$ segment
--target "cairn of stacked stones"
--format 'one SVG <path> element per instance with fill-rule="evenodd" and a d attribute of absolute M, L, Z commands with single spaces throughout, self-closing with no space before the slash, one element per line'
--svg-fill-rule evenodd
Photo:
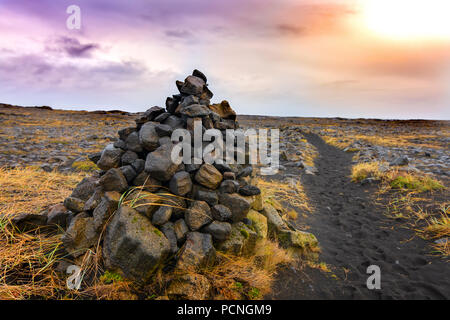
<path fill-rule="evenodd" d="M 250 255 L 258 239 L 265 238 L 272 231 L 277 232 L 287 245 L 301 247 L 308 243 L 316 242 L 314 236 L 295 230 L 284 221 L 273 207 L 264 205 L 260 190 L 251 184 L 253 169 L 251 165 L 206 163 L 177 164 L 172 161 L 171 152 L 178 142 L 171 139 L 173 131 L 180 128 L 192 131 L 195 122 L 201 121 L 203 131 L 214 128 L 223 131 L 237 128 L 236 113 L 225 100 L 218 104 L 209 104 L 213 94 L 209 89 L 205 75 L 196 69 L 184 82 L 176 81 L 180 93 L 166 99 L 166 108 L 152 107 L 137 118 L 135 126 L 118 131 L 119 139 L 91 158 L 101 170 L 92 176 L 83 179 L 63 203 L 50 209 L 46 219 L 46 224 L 57 224 L 66 230 L 62 239 L 66 251 L 77 260 L 90 249 L 101 248 L 105 268 L 119 272 L 127 278 L 144 283 L 160 265 L 169 261 L 177 268 L 185 270 L 214 263 L 217 250 L 236 255 Z"/>

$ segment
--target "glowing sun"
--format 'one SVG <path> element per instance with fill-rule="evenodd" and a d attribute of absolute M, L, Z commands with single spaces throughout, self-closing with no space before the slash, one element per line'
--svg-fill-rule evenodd
<path fill-rule="evenodd" d="M 450 0 L 361 0 L 364 20 L 369 29 L 378 34 L 388 37 L 399 39 L 438 38 L 443 38 L 450 39 Z"/>

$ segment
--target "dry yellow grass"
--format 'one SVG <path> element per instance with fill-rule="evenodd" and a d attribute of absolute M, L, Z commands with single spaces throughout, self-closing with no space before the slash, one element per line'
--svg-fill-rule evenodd
<path fill-rule="evenodd" d="M 383 175 L 381 171 L 380 170 L 382 163 L 378 162 L 371 162 L 367 163 L 359 163 L 353 166 L 352 169 L 351 175 L 352 181 L 357 182 L 359 182 L 367 178 L 370 178 L 381 179 Z"/>
<path fill-rule="evenodd" d="M 352 168 L 351 177 L 352 181 L 359 182 L 367 178 L 374 178 L 383 182 L 382 187 L 382 191 L 385 191 L 393 189 L 413 192 L 418 193 L 430 191 L 442 190 L 446 188 L 444 186 L 441 182 L 430 176 L 421 174 L 400 171 L 395 168 L 387 170 L 382 170 L 382 166 L 388 168 L 387 164 L 377 161 L 372 162 L 355 164 Z"/>
<path fill-rule="evenodd" d="M 320 131 L 325 142 L 340 149 L 345 149 L 357 141 L 364 142 L 373 145 L 388 147 L 408 147 L 412 146 L 417 147 L 423 147 L 437 149 L 443 149 L 444 147 L 439 141 L 443 134 L 447 135 L 449 134 L 445 132 L 438 134 L 425 134 L 395 133 L 386 132 L 382 134 L 366 135 L 357 131 L 345 130 L 345 136 L 335 137 L 326 134 L 338 132 L 334 129 L 324 129 Z M 425 141 L 428 140 L 428 142 L 418 142 L 421 141 Z"/>
<path fill-rule="evenodd" d="M 445 257 L 450 257 L 450 205 L 444 203 L 441 207 L 441 212 L 439 216 L 429 218 L 427 222 L 427 226 L 419 231 L 423 238 L 430 240 L 442 240 L 438 243 L 432 244 L 436 253 L 443 255 Z"/>
<path fill-rule="evenodd" d="M 309 202 L 309 200 L 300 181 L 296 180 L 293 180 L 287 183 L 271 179 L 265 180 L 261 178 L 256 178 L 254 182 L 262 191 L 262 195 L 265 201 L 273 205 L 277 210 L 281 211 L 285 211 L 282 204 L 279 202 L 285 202 L 288 204 L 301 210 L 305 213 L 309 213 L 314 212 Z"/>
<path fill-rule="evenodd" d="M 276 243 L 266 239 L 258 241 L 255 252 L 251 257 L 239 257 L 218 253 L 220 263 L 210 268 L 202 268 L 198 272 L 208 278 L 212 285 L 214 294 L 213 299 L 227 299 L 231 300 L 244 299 L 260 299 L 270 292 L 276 272 L 280 266 L 289 264 L 294 262 L 294 259 L 290 253 L 282 248 Z"/>
<path fill-rule="evenodd" d="M 60 289 L 64 284 L 57 276 L 51 267 L 57 261 L 59 248 L 61 244 L 57 235 L 42 233 L 40 229 L 27 233 L 18 233 L 10 224 L 10 220 L 14 215 L 22 212 L 37 213 L 49 206 L 60 202 L 71 193 L 72 188 L 80 181 L 83 175 L 79 174 L 63 174 L 55 172 L 48 173 L 34 168 L 22 168 L 12 170 L 0 169 L 0 299 L 24 299 L 34 297 L 56 298 Z"/>
<path fill-rule="evenodd" d="M 26 168 L 6 169 L 0 167 L 0 213 L 3 215 L 10 215 L 24 212 L 37 213 L 49 206 L 56 203 L 62 202 L 71 192 L 74 187 L 86 174 L 80 173 L 76 173 L 64 174 L 56 172 L 45 172 L 39 169 L 31 167 Z"/>

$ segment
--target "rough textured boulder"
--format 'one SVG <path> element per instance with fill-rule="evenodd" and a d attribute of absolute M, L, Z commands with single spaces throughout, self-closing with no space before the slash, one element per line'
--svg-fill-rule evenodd
<path fill-rule="evenodd" d="M 228 101 L 224 100 L 219 104 L 214 104 L 210 106 L 210 109 L 214 112 L 218 114 L 221 118 L 226 119 L 236 120 L 236 114 L 229 104 Z"/>
<path fill-rule="evenodd" d="M 184 219 L 178 219 L 174 224 L 174 230 L 177 240 L 178 244 L 183 243 L 185 242 L 186 236 L 189 231 L 189 229 Z"/>
<path fill-rule="evenodd" d="M 232 228 L 230 223 L 226 222 L 214 221 L 202 229 L 204 230 L 202 231 L 204 232 L 212 235 L 213 239 L 217 241 L 224 241 L 228 239 L 230 237 Z"/>
<path fill-rule="evenodd" d="M 203 201 L 194 201 L 186 212 L 185 215 L 186 224 L 189 226 L 190 230 L 195 231 L 199 229 L 203 226 L 211 222 L 212 218 L 210 209 L 207 203 Z"/>
<path fill-rule="evenodd" d="M 121 157 L 123 153 L 123 150 L 119 148 L 115 148 L 113 144 L 109 144 L 103 151 L 101 155 L 100 159 L 97 163 L 98 167 L 103 170 L 107 170 L 111 168 L 115 168 L 119 166 L 120 165 Z"/>
<path fill-rule="evenodd" d="M 250 210 L 248 214 L 247 215 L 247 219 L 249 219 L 252 223 L 253 228 L 256 232 L 259 238 L 267 238 L 268 232 L 268 224 L 267 219 L 265 216 L 258 212 L 254 210 Z"/>
<path fill-rule="evenodd" d="M 12 221 L 11 221 L 16 227 L 18 229 L 21 231 L 28 231 L 36 228 L 40 226 L 44 226 L 46 224 L 47 220 L 47 213 L 48 212 L 44 211 L 37 214 L 27 213 L 21 213 L 13 217 Z"/>
<path fill-rule="evenodd" d="M 220 193 L 219 196 L 219 203 L 228 207 L 232 214 L 232 221 L 237 222 L 242 221 L 247 215 L 251 207 L 251 203 L 246 199 L 238 194 L 234 193 L 232 194 L 224 193 Z"/>
<path fill-rule="evenodd" d="M 168 222 L 161 226 L 161 230 L 166 237 L 169 241 L 170 245 L 170 249 L 172 253 L 177 253 L 179 249 L 177 243 L 177 236 L 176 236 L 174 224 L 172 222 Z"/>
<path fill-rule="evenodd" d="M 71 195 L 71 197 L 80 199 L 84 201 L 87 201 L 92 195 L 95 191 L 98 186 L 99 179 L 95 176 L 94 175 L 93 177 L 87 177 L 85 178 L 76 186 Z"/>
<path fill-rule="evenodd" d="M 153 177 L 158 180 L 163 181 L 169 181 L 175 173 L 179 166 L 171 161 L 171 153 L 173 149 L 173 144 L 164 144 L 154 151 L 148 154 L 146 161 L 145 167 L 145 171 L 149 173 Z"/>
<path fill-rule="evenodd" d="M 278 237 L 279 241 L 283 247 L 288 248 L 296 248 L 304 250 L 306 249 L 310 249 L 314 248 L 318 246 L 318 241 L 316 237 L 312 234 L 307 232 L 303 232 L 299 230 L 285 230 L 278 232 Z"/>
<path fill-rule="evenodd" d="M 68 229 L 61 239 L 63 243 L 65 248 L 71 256 L 77 257 L 83 254 L 90 248 L 96 245 L 99 239 L 99 235 L 95 227 L 94 222 L 94 218 L 90 217 L 85 213 L 81 213 L 73 218 Z"/>
<path fill-rule="evenodd" d="M 222 175 L 213 165 L 209 164 L 203 164 L 198 171 L 195 176 L 195 180 L 202 185 L 208 188 L 213 189 L 217 189 L 220 184 L 222 180 Z"/>
<path fill-rule="evenodd" d="M 283 230 L 289 230 L 289 228 L 285 222 L 278 213 L 276 209 L 272 206 L 268 204 L 265 204 L 263 208 L 262 214 L 267 218 L 269 232 L 273 233 L 273 232 L 277 233 Z"/>
<path fill-rule="evenodd" d="M 257 233 L 242 222 L 239 222 L 232 225 L 231 235 L 230 235 L 229 239 L 223 242 L 218 245 L 218 250 L 229 254 L 240 255 L 247 255 L 251 254 L 254 250 L 258 237 Z"/>
<path fill-rule="evenodd" d="M 139 133 L 139 137 L 141 145 L 148 151 L 153 151 L 157 149 L 159 145 L 159 136 L 156 131 L 156 127 L 159 123 L 151 122 L 146 122 L 141 128 Z"/>
<path fill-rule="evenodd" d="M 112 191 L 123 192 L 128 188 L 128 184 L 127 180 L 121 170 L 116 168 L 112 168 L 107 171 L 100 179 L 99 183 L 104 191 Z"/>
<path fill-rule="evenodd" d="M 133 181 L 133 185 L 143 187 L 143 189 L 150 192 L 154 192 L 161 188 L 162 185 L 160 181 L 154 178 L 147 173 L 146 172 L 142 172 L 137 175 L 137 176 Z"/>
<path fill-rule="evenodd" d="M 170 243 L 163 233 L 154 227 L 147 218 L 141 215 L 135 210 L 126 206 L 122 206 L 114 216 L 106 231 L 103 252 L 105 260 L 106 266 L 113 269 L 120 269 L 126 277 L 142 282 L 148 279 L 154 271 L 164 260 L 170 254 Z"/>
<path fill-rule="evenodd" d="M 211 210 L 213 218 L 219 221 L 224 221 L 222 222 L 231 221 L 232 219 L 232 214 L 231 210 L 227 207 L 223 205 L 218 205 L 220 204 L 213 206 Z"/>
<path fill-rule="evenodd" d="M 188 76 L 185 80 L 183 84 L 180 89 L 180 92 L 190 95 L 199 96 L 202 94 L 204 86 L 206 85 L 205 81 L 201 78 L 194 76 Z"/>
<path fill-rule="evenodd" d="M 192 189 L 193 184 L 190 176 L 188 172 L 184 171 L 180 171 L 175 174 L 170 181 L 170 191 L 176 195 L 184 196 L 189 193 Z"/>
<path fill-rule="evenodd" d="M 114 192 L 106 192 L 102 198 L 99 204 L 93 212 L 94 221 L 94 225 L 97 230 L 101 230 L 108 220 L 113 213 L 117 210 L 119 201 L 122 194 L 112 191 Z"/>
<path fill-rule="evenodd" d="M 153 225 L 158 226 L 163 225 L 169 221 L 173 211 L 172 207 L 166 206 L 161 206 L 153 213 L 152 217 L 152 221 Z"/>
<path fill-rule="evenodd" d="M 69 197 L 64 200 L 64 206 L 71 211 L 75 213 L 78 213 L 83 211 L 84 210 L 85 202 L 82 200 L 77 198 L 71 197 Z"/>
<path fill-rule="evenodd" d="M 187 235 L 185 244 L 183 246 L 180 250 L 177 264 L 177 268 L 184 270 L 192 270 L 198 267 L 208 265 L 214 263 L 216 256 L 216 252 L 213 244 L 211 235 L 198 232 L 189 232 Z"/>
<path fill-rule="evenodd" d="M 68 225 L 69 225 L 71 220 L 73 216 L 73 213 L 66 208 L 63 204 L 58 204 L 56 205 L 51 207 L 49 210 L 47 217 L 46 224 L 49 225 L 55 225 L 60 227 L 65 230 Z"/>

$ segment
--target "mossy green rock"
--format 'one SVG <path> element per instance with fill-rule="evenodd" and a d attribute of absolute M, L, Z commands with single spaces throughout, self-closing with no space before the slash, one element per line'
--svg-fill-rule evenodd
<path fill-rule="evenodd" d="M 297 248 L 305 250 L 306 249 L 310 249 L 314 248 L 318 246 L 318 241 L 316 237 L 312 234 L 307 232 L 303 232 L 298 230 L 292 231 L 294 230 L 285 230 L 278 233 L 278 237 L 280 242 L 283 247 L 288 248 Z"/>
<path fill-rule="evenodd" d="M 287 225 L 283 220 L 276 209 L 271 205 L 269 204 L 265 204 L 263 208 L 262 213 L 267 219 L 269 231 L 270 234 L 277 234 L 282 231 L 287 231 L 290 229 Z"/>
<path fill-rule="evenodd" d="M 252 229 L 241 221 L 232 225 L 232 229 L 231 234 L 229 239 L 217 245 L 219 250 L 225 253 L 232 254 L 237 256 L 244 255 L 249 255 L 253 253 L 255 249 L 256 243 L 258 239 L 258 234 Z"/>
<path fill-rule="evenodd" d="M 252 225 L 258 236 L 258 237 L 263 239 L 267 238 L 268 230 L 268 226 L 267 219 L 265 216 L 258 212 L 254 210 L 250 210 L 247 216 L 248 219 L 252 221 Z"/>
<path fill-rule="evenodd" d="M 151 224 L 149 220 L 130 207 L 121 206 L 106 229 L 103 251 L 106 267 L 113 270 L 118 268 L 126 277 L 139 282 L 145 282 L 170 253 L 170 244 L 167 238 L 157 229 Z"/>

